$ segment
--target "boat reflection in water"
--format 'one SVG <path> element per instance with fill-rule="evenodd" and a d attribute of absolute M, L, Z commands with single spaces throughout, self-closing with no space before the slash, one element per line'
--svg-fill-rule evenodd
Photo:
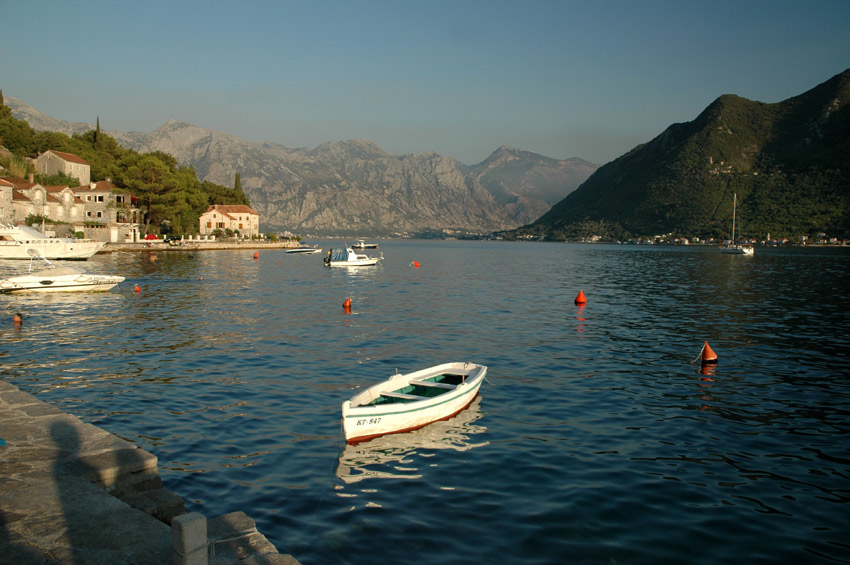
<path fill-rule="evenodd" d="M 421 477 L 416 466 L 416 456 L 429 457 L 424 451 L 443 449 L 452 449 L 458 451 L 465 451 L 478 447 L 487 446 L 489 442 L 474 443 L 470 437 L 485 432 L 488 428 L 474 423 L 483 416 L 480 409 L 481 399 L 479 395 L 466 409 L 449 419 L 435 422 L 424 427 L 410 432 L 386 435 L 354 445 L 347 445 L 340 458 L 336 474 L 343 482 L 350 484 L 371 478 L 396 479 L 416 479 Z"/>

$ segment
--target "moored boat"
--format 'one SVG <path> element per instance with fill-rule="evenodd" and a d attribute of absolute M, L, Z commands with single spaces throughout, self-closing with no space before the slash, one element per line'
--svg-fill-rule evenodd
<path fill-rule="evenodd" d="M 721 253 L 727 254 L 746 255 L 754 255 L 754 247 L 749 244 L 738 244 L 736 240 L 736 220 L 737 194 L 733 193 L 732 224 L 731 239 L 721 246 Z"/>
<path fill-rule="evenodd" d="M 86 260 L 102 249 L 107 243 L 97 241 L 68 238 L 58 238 L 48 237 L 29 226 L 0 223 L 0 259 L 30 259 L 28 249 L 33 249 L 46 259 L 75 260 Z"/>
<path fill-rule="evenodd" d="M 477 396 L 469 406 L 450 418 L 437 421 L 410 432 L 386 435 L 366 441 L 353 444 L 347 444 L 340 455 L 336 475 L 344 482 L 350 484 L 366 479 L 416 479 L 422 476 L 415 459 L 427 465 L 423 459 L 429 459 L 428 454 L 438 450 L 451 450 L 461 452 L 488 445 L 490 441 L 475 441 L 477 436 L 486 432 L 488 428 L 476 422 L 483 416 L 481 409 L 481 397 Z"/>
<path fill-rule="evenodd" d="M 299 246 L 301 247 L 291 248 L 286 250 L 286 254 L 317 254 L 322 252 L 322 248 L 315 247 Z"/>
<path fill-rule="evenodd" d="M 355 249 L 376 249 L 380 246 L 376 243 L 368 243 L 362 239 L 358 239 L 356 243 L 352 247 Z"/>
<path fill-rule="evenodd" d="M 356 253 L 352 247 L 346 246 L 340 251 L 335 253 L 332 248 L 324 259 L 325 265 L 329 267 L 373 266 L 383 259 L 383 253 L 378 257 L 371 257 L 360 253 Z"/>
<path fill-rule="evenodd" d="M 57 267 L 41 256 L 34 250 L 30 250 L 31 263 L 28 274 L 9 277 L 0 280 L 0 293 L 47 292 L 103 292 L 109 290 L 126 279 L 125 277 L 108 275 L 89 274 L 71 267 Z M 33 263 L 44 261 L 47 267 L 33 272 Z"/>
<path fill-rule="evenodd" d="M 388 434 L 410 431 L 420 428 L 430 423 L 452 417 L 471 404 L 477 395 L 486 375 L 487 366 L 468 362 L 450 362 L 406 374 L 396 373 L 387 380 L 363 390 L 342 404 L 342 416 L 345 439 L 349 443 L 355 443 Z"/>

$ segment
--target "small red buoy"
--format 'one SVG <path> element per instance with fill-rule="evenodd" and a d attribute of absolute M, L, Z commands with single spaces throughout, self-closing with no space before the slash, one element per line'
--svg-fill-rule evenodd
<path fill-rule="evenodd" d="M 713 350 L 709 345 L 707 341 L 705 341 L 701 353 L 701 365 L 712 365 L 717 364 L 718 358 L 716 354 Z"/>
<path fill-rule="evenodd" d="M 414 260 L 412 263 L 412 264 L 414 268 L 418 268 L 420 267 L 420 263 L 419 262 Z"/>
<path fill-rule="evenodd" d="M 134 291 L 137 293 L 141 291 L 141 288 L 136 284 L 134 288 Z"/>
<path fill-rule="evenodd" d="M 256 251 L 253 257 L 256 261 L 257 258 L 258 260 L 259 254 L 258 250 L 257 253 Z"/>
<path fill-rule="evenodd" d="M 587 301 L 585 296 L 582 290 L 580 290 L 576 298 L 575 299 L 575 304 L 585 304 Z"/>
<path fill-rule="evenodd" d="M 344 302 L 343 304 L 343 308 L 351 308 L 351 300 L 349 296 Z"/>

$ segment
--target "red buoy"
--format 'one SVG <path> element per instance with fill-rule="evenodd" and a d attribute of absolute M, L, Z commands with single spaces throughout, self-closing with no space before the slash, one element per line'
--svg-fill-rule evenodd
<path fill-rule="evenodd" d="M 414 268 L 418 268 L 420 267 L 420 263 L 419 262 L 414 260 L 412 263 L 412 264 Z"/>
<path fill-rule="evenodd" d="M 137 293 L 141 291 L 141 288 L 136 284 L 134 288 L 134 291 Z"/>
<path fill-rule="evenodd" d="M 351 300 L 349 296 L 344 302 L 343 304 L 343 308 L 351 308 Z"/>
<path fill-rule="evenodd" d="M 253 257 L 256 261 L 257 258 L 258 260 L 259 254 L 258 250 L 257 253 L 256 251 Z"/>
<path fill-rule="evenodd" d="M 582 290 L 580 290 L 576 298 L 575 299 L 575 304 L 585 304 L 587 301 L 585 296 Z"/>
<path fill-rule="evenodd" d="M 718 358 L 716 354 L 713 350 L 709 345 L 706 340 L 702 349 L 701 356 L 701 365 L 712 365 L 717 364 Z"/>

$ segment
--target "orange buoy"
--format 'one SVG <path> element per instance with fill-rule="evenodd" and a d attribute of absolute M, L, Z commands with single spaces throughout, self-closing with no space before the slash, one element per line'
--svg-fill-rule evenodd
<path fill-rule="evenodd" d="M 256 251 L 253 257 L 256 261 L 257 258 L 258 260 L 259 254 L 258 250 L 257 253 Z"/>
<path fill-rule="evenodd" d="M 136 284 L 134 288 L 134 291 L 137 293 L 141 291 L 141 288 Z"/>
<path fill-rule="evenodd" d="M 717 364 L 718 358 L 716 354 L 713 350 L 709 345 L 707 341 L 705 341 L 701 352 L 701 366 Z"/>
<path fill-rule="evenodd" d="M 343 304 L 343 308 L 351 308 L 351 300 L 349 296 L 344 302 Z"/>
<path fill-rule="evenodd" d="M 412 264 L 414 268 L 418 268 L 420 267 L 420 263 L 419 262 L 414 260 L 413 262 L 412 260 Z"/>
<path fill-rule="evenodd" d="M 582 290 L 580 290 L 576 298 L 575 299 L 575 304 L 585 304 L 587 301 L 585 296 Z"/>

